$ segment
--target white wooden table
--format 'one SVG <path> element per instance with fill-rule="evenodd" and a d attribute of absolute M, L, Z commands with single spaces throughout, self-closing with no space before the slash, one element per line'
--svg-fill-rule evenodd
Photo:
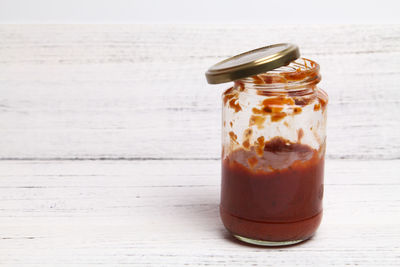
<path fill-rule="evenodd" d="M 94 265 L 117 266 L 123 265 L 142 266 L 257 266 L 400 266 L 400 30 L 400 26 L 271 26 L 249 25 L 244 26 L 102 25 L 1 25 L 0 34 L 0 266 L 87 266 Z M 300 46 L 303 56 L 314 59 L 321 64 L 323 79 L 321 86 L 330 94 L 326 179 L 323 222 L 315 237 L 309 241 L 296 246 L 272 249 L 243 245 L 229 236 L 219 220 L 218 209 L 220 182 L 220 94 L 228 85 L 210 86 L 205 83 L 204 72 L 209 66 L 221 59 L 249 49 L 277 42 L 294 42 Z"/>

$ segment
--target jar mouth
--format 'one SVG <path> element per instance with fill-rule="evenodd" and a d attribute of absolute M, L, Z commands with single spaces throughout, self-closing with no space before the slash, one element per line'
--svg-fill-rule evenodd
<path fill-rule="evenodd" d="M 247 89 L 268 90 L 304 90 L 304 87 L 310 87 L 317 84 L 321 79 L 319 72 L 320 66 L 314 61 L 304 58 L 299 58 L 285 66 L 263 73 L 254 76 L 248 77 L 235 81 L 235 85 L 243 86 Z"/>

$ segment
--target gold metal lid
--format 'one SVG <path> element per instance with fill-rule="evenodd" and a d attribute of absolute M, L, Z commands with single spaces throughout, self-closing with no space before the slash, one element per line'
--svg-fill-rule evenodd
<path fill-rule="evenodd" d="M 216 84 L 228 82 L 252 76 L 278 68 L 286 65 L 300 57 L 299 49 L 296 45 L 287 43 L 281 43 L 255 49 L 232 57 L 218 63 L 209 68 L 205 75 L 209 84 Z"/>

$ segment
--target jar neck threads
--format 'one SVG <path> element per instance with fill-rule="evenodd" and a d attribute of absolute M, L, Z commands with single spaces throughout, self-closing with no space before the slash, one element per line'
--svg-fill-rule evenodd
<path fill-rule="evenodd" d="M 317 85 L 321 79 L 319 72 L 320 67 L 317 63 L 311 60 L 303 58 L 300 58 L 287 65 L 268 72 L 259 74 L 255 76 L 249 77 L 235 81 L 235 87 L 240 91 L 253 90 L 257 90 L 257 94 L 277 94 L 284 93 L 307 94 L 315 90 Z"/>

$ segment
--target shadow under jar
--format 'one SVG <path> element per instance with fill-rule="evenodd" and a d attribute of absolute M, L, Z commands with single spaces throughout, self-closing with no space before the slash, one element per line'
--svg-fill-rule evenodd
<path fill-rule="evenodd" d="M 326 137 L 326 110 L 328 99 L 327 94 L 316 86 L 320 80 L 319 65 L 313 61 L 302 57 L 288 64 L 257 75 L 235 80 L 234 85 L 223 93 L 222 161 L 222 179 L 220 213 L 224 225 L 235 237 L 245 242 L 260 245 L 271 246 L 290 245 L 306 240 L 314 234 L 320 224 L 322 217 L 322 210 L 325 143 Z"/>

